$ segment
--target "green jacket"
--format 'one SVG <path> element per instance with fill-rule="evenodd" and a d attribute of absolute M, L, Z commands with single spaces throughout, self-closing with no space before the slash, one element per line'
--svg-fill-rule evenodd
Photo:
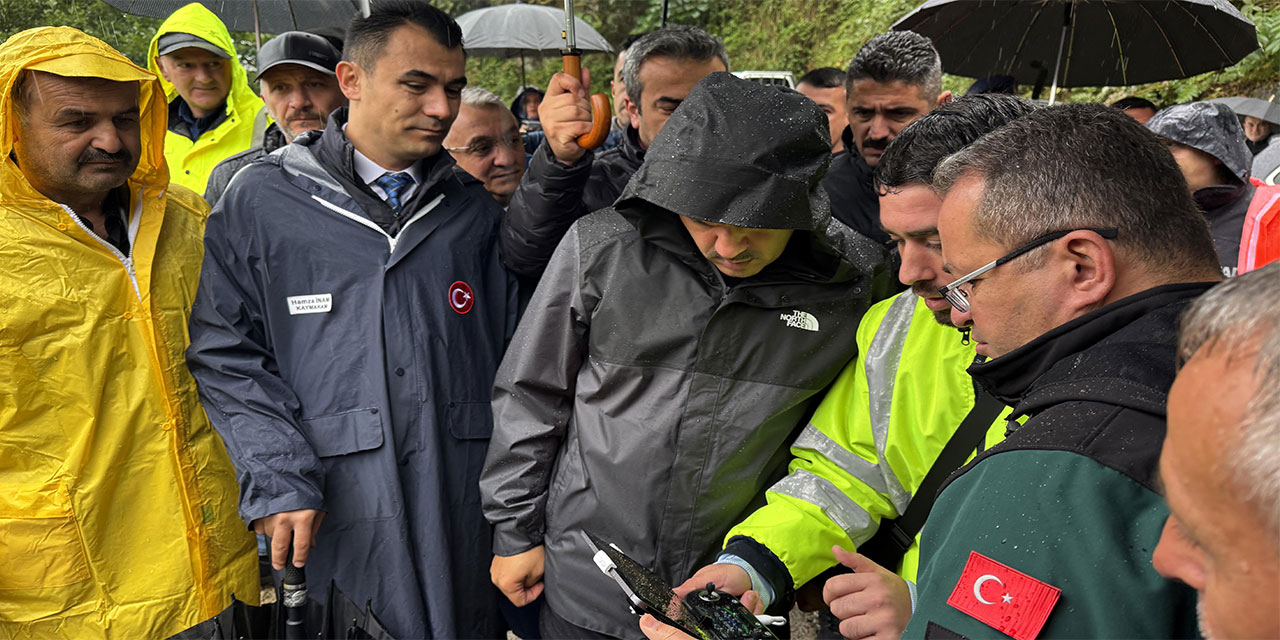
<path fill-rule="evenodd" d="M 841 373 L 790 450 L 794 457 L 787 476 L 768 491 L 767 503 L 728 533 L 726 550 L 747 560 L 772 584 L 776 597 L 804 584 L 835 564 L 831 546 L 858 547 L 876 532 L 881 519 L 900 516 L 948 440 L 975 404 L 975 386 L 966 369 L 974 361 L 975 353 L 956 329 L 938 324 L 920 297 L 907 290 L 870 308 L 857 329 L 858 358 Z M 732 539 L 742 535 L 766 547 L 785 567 L 791 584 L 783 586 L 765 565 L 771 560 Z M 918 538 L 896 569 L 903 578 L 915 581 L 918 553 Z M 985 446 L 993 445 L 1004 438 L 1006 421 L 1001 415 L 988 431 Z"/>
<path fill-rule="evenodd" d="M 178 95 L 176 88 L 162 76 L 157 61 L 158 41 L 161 36 L 172 32 L 192 34 L 215 44 L 230 55 L 228 62 L 232 70 L 231 86 L 226 102 L 227 118 L 194 141 L 183 136 L 170 134 L 165 136 L 165 155 L 172 183 L 184 186 L 198 193 L 204 193 L 209 175 L 218 163 L 230 156 L 248 149 L 253 143 L 255 119 L 264 104 L 248 85 L 246 71 L 239 61 L 231 38 L 225 26 L 218 17 L 199 3 L 191 3 L 177 10 L 166 19 L 150 42 L 147 58 L 148 69 L 159 76 L 168 101 L 172 102 Z"/>
<path fill-rule="evenodd" d="M 1156 488 L 1156 466 L 1164 436 L 1166 395 L 1175 375 L 1177 321 L 1184 308 L 1210 284 L 1165 285 L 1125 298 L 1065 324 L 1009 353 L 969 369 L 974 379 L 1028 420 L 1005 439 L 957 472 L 942 489 L 924 530 L 918 600 L 904 638 L 962 637 L 1001 637 L 998 625 L 1023 628 L 1024 636 L 1040 638 L 1180 638 L 1196 636 L 1194 590 L 1157 575 L 1150 561 L 1168 512 Z M 976 553 L 1061 592 L 1051 608 L 1036 604 L 1036 598 L 1018 587 L 1029 582 L 976 557 Z M 1042 629 L 1028 621 L 1034 612 L 1047 613 Z M 972 615 L 956 606 L 967 601 Z"/>

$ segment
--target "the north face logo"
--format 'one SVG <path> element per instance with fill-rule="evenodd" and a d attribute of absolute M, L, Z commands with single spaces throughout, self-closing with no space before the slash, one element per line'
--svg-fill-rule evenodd
<path fill-rule="evenodd" d="M 819 331 L 819 323 L 816 317 L 809 313 L 798 310 L 793 310 L 790 314 L 784 313 L 780 315 L 780 319 L 785 322 L 788 327 L 797 328 L 815 332 Z"/>

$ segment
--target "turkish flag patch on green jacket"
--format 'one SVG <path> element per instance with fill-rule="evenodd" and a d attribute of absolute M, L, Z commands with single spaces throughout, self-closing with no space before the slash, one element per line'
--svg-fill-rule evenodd
<path fill-rule="evenodd" d="M 1018 640 L 1034 640 L 1042 629 L 1060 594 L 1059 589 L 978 553 L 972 550 L 958 582 L 947 601 L 949 605 L 994 628 Z"/>

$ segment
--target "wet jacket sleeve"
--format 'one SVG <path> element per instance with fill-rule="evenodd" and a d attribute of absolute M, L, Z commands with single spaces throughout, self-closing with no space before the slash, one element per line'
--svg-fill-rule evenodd
<path fill-rule="evenodd" d="M 558 248 L 517 329 L 498 372 L 493 395 L 494 429 L 480 483 L 484 515 L 494 526 L 494 554 L 507 556 L 526 551 L 541 544 L 545 530 L 544 510 L 550 478 L 572 413 L 578 372 L 586 356 L 589 324 L 581 290 L 577 232 L 572 229 Z"/>
<path fill-rule="evenodd" d="M 190 321 L 191 344 L 187 359 L 210 420 L 221 435 L 237 471 L 240 488 L 240 513 L 245 522 L 292 509 L 322 509 L 323 469 L 313 449 L 300 430 L 299 401 L 289 384 L 281 377 L 273 355 L 264 312 L 264 277 L 258 238 L 252 235 L 252 224 L 243 221 L 253 214 L 251 196 L 257 187 L 237 183 L 224 196 L 208 221 L 205 239 L 206 249 L 198 291 Z"/>
<path fill-rule="evenodd" d="M 510 270 L 523 277 L 536 278 L 541 275 L 555 249 L 573 222 L 592 211 L 589 204 L 599 199 L 589 197 L 589 184 L 592 180 L 594 153 L 588 152 L 570 167 L 556 161 L 547 143 L 543 142 L 534 153 L 527 171 L 513 196 L 501 225 L 500 248 L 503 261 Z"/>

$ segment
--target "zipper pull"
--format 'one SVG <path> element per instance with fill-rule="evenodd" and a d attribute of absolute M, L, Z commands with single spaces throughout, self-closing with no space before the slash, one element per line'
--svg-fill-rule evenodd
<path fill-rule="evenodd" d="M 971 327 L 966 326 L 960 329 L 962 336 L 961 344 L 966 346 L 971 344 L 971 337 L 970 339 Z"/>

